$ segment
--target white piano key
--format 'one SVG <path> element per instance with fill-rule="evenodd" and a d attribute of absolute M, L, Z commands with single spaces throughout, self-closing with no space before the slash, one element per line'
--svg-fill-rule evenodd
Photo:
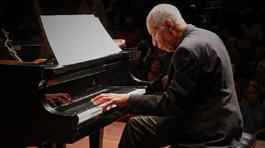
<path fill-rule="evenodd" d="M 79 123 L 77 124 L 79 124 L 87 120 L 97 116 L 113 108 L 117 107 L 117 105 L 112 105 L 106 108 L 108 109 L 104 110 L 103 111 L 102 106 L 103 106 L 109 102 L 105 102 L 97 106 L 82 112 L 78 114 L 77 115 L 79 119 Z M 136 89 L 132 91 L 128 92 L 128 94 L 143 94 L 147 91 L 146 90 L 141 88 L 142 89 Z"/>

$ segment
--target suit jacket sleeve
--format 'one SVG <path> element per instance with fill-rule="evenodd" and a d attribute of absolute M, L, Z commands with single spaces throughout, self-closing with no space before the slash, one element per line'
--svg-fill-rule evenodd
<path fill-rule="evenodd" d="M 198 62 L 196 58 L 193 53 L 186 49 L 180 46 L 174 54 L 171 63 L 169 73 L 169 79 L 166 91 L 161 95 L 130 95 L 128 104 L 131 109 L 131 112 L 137 114 L 142 114 L 144 113 L 150 115 L 158 115 L 162 116 L 173 115 L 179 114 L 180 115 L 186 112 L 191 106 L 191 99 L 194 98 L 197 92 L 198 83 L 200 80 L 200 70 Z"/>

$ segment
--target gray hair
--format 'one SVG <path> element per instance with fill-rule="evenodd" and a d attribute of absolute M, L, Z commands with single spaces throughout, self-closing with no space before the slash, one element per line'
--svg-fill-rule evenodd
<path fill-rule="evenodd" d="M 160 4 L 156 6 L 148 13 L 147 19 L 148 21 L 151 17 L 152 19 L 152 25 L 155 27 L 160 27 L 164 25 L 164 21 L 167 19 L 170 19 L 174 24 L 179 25 L 180 25 L 185 22 L 180 13 L 177 7 L 174 6 L 169 4 Z"/>

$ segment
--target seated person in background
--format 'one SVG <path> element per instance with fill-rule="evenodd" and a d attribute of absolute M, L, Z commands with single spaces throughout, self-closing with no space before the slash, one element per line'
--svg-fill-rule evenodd
<path fill-rule="evenodd" d="M 239 48 L 241 52 L 244 56 L 244 60 L 252 61 L 254 57 L 254 52 L 253 47 L 254 47 L 250 39 L 244 35 L 247 33 L 239 26 L 236 25 L 230 29 L 230 32 L 231 36 L 236 38 L 238 43 L 238 47 L 236 48 Z"/>
<path fill-rule="evenodd" d="M 239 97 L 240 97 L 240 90 L 241 92 L 243 91 L 242 89 L 246 87 L 246 86 L 249 82 L 252 76 L 252 70 L 254 62 L 250 61 L 248 61 L 244 60 L 244 57 L 241 52 L 240 49 L 235 46 L 232 46 L 231 44 L 234 39 L 233 38 L 229 38 L 231 43 L 229 45 L 227 41 L 227 49 L 233 68 L 233 72 L 234 80 L 236 84 L 235 84 L 237 88 L 237 93 Z M 239 99 L 238 97 L 239 100 L 240 102 L 240 98 Z"/>
<path fill-rule="evenodd" d="M 166 76 L 163 76 L 162 81 L 162 85 L 163 89 L 165 89 L 167 84 L 168 79 L 168 75 L 164 75 Z"/>
<path fill-rule="evenodd" d="M 237 96 L 238 102 L 242 101 L 241 100 L 241 94 L 242 90 L 241 92 L 242 89 L 240 84 L 236 81 L 235 82 L 235 78 L 234 80 L 235 88 Z M 234 77 L 235 71 L 235 67 L 232 63 L 232 67 L 233 75 Z"/>
<path fill-rule="evenodd" d="M 66 93 L 56 93 L 54 94 L 45 94 L 45 98 L 52 106 L 53 107 L 58 107 L 58 105 L 60 105 L 67 104 L 72 102 L 72 99 L 70 95 Z"/>
<path fill-rule="evenodd" d="M 234 48 L 239 48 L 239 44 L 238 39 L 232 36 L 230 37 L 225 41 L 225 45 L 227 49 Z"/>
<path fill-rule="evenodd" d="M 141 30 L 135 27 L 135 23 L 133 19 L 128 17 L 126 19 L 125 17 L 124 28 L 124 29 L 120 31 L 115 35 L 114 39 L 124 39 L 126 43 L 126 47 L 129 48 L 133 48 L 137 46 L 138 39 L 138 35 L 141 31 Z"/>
<path fill-rule="evenodd" d="M 146 68 L 146 64 L 145 64 L 147 60 L 151 55 L 151 51 L 152 52 L 148 42 L 144 40 L 143 40 L 138 43 L 137 47 L 133 48 L 133 56 L 131 60 L 131 67 L 130 67 L 136 76 L 141 79 L 142 78 L 143 78 L 142 74 L 145 70 Z"/>
<path fill-rule="evenodd" d="M 257 85 L 251 85 L 247 86 L 244 92 L 243 97 L 244 98 L 247 100 L 245 101 L 240 102 L 240 107 L 243 118 L 243 131 L 247 133 L 253 134 L 256 138 L 265 138 L 265 137 L 260 137 L 260 134 L 264 134 L 265 132 L 264 116 L 265 114 L 265 103 L 264 101 L 260 101 L 262 100 L 262 96 L 261 91 L 258 87 Z"/>
<path fill-rule="evenodd" d="M 133 58 L 137 60 L 143 60 L 141 61 L 146 62 L 147 58 L 150 57 L 151 57 L 152 52 L 148 42 L 144 40 L 143 40 L 139 42 L 138 41 L 137 47 L 133 48 L 133 54 L 134 52 Z"/>
<path fill-rule="evenodd" d="M 255 72 L 256 74 L 257 67 L 260 61 L 265 60 L 265 47 L 262 46 L 258 48 L 255 50 L 255 58 L 252 71 L 252 78 L 256 77 L 255 76 Z"/>
<path fill-rule="evenodd" d="M 108 28 L 107 27 L 107 19 L 105 14 L 104 7 L 101 1 L 99 0 L 82 0 L 79 5 L 77 12 L 77 14 L 92 14 L 96 17 L 98 17 L 100 21 L 107 31 Z"/>
<path fill-rule="evenodd" d="M 253 62 L 246 61 L 242 60 L 241 54 L 238 48 L 228 48 L 227 51 L 228 49 L 229 56 L 231 60 L 231 63 L 234 65 L 235 69 L 235 75 L 234 73 L 235 78 L 243 78 L 241 77 L 248 79 L 252 76 L 251 75 L 252 69 L 248 67 L 251 63 L 253 66 Z"/>
<path fill-rule="evenodd" d="M 153 59 L 151 63 L 149 72 L 146 74 L 146 78 L 144 80 L 155 82 L 153 84 L 153 94 L 157 94 L 162 92 L 163 90 L 162 79 L 164 76 L 164 74 L 160 71 L 162 71 L 163 65 L 162 61 L 158 59 Z"/>
<path fill-rule="evenodd" d="M 263 33 L 263 28 L 257 21 L 256 23 L 255 15 L 256 17 L 255 11 L 252 10 L 246 11 L 244 18 L 245 17 L 243 24 L 240 25 L 245 32 L 246 33 L 245 36 L 250 39 L 251 43 L 252 42 L 254 46 L 254 48 L 260 47 L 258 46 L 262 45 L 263 38 L 264 32 Z"/>
<path fill-rule="evenodd" d="M 265 60 L 263 60 L 259 62 L 257 67 L 254 79 L 254 81 L 250 81 L 250 84 L 254 84 L 257 85 L 262 92 L 263 98 L 265 97 Z"/>
<path fill-rule="evenodd" d="M 163 73 L 167 73 L 168 71 L 169 66 L 172 58 L 173 54 L 172 52 L 167 52 L 158 48 L 159 47 L 156 47 L 153 49 L 152 58 L 156 58 L 160 59 L 163 63 L 163 67 L 162 71 Z"/>

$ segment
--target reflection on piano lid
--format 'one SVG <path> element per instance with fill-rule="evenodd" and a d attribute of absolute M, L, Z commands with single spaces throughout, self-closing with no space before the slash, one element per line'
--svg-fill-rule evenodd
<path fill-rule="evenodd" d="M 123 86 L 107 86 L 109 87 L 104 87 L 99 89 L 84 96 L 78 97 L 80 98 L 75 98 L 73 99 L 73 103 L 65 105 L 62 106 L 56 109 L 57 111 L 62 112 L 68 113 L 77 114 L 78 118 L 78 124 L 80 124 L 84 122 L 84 121 L 88 121 L 91 119 L 98 118 L 98 116 L 107 111 L 116 107 L 118 106 L 114 105 L 113 105 L 109 107 L 105 110 L 102 109 L 102 105 L 103 107 L 107 102 L 101 104 L 96 106 L 91 102 L 89 101 L 93 98 L 102 93 L 106 93 L 131 94 L 144 94 L 146 93 L 146 89 L 145 87 Z"/>

